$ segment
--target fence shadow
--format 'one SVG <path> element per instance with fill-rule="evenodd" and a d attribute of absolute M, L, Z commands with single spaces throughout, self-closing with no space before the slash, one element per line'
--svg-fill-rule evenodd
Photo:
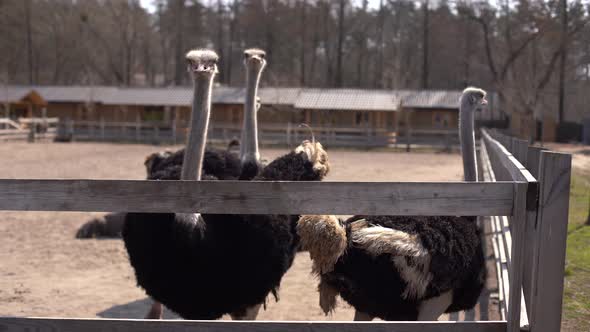
<path fill-rule="evenodd" d="M 150 308 L 152 301 L 149 297 L 144 299 L 138 300 L 123 304 L 113 306 L 101 312 L 97 313 L 97 316 L 104 318 L 114 318 L 137 319 L 141 319 L 145 317 Z M 180 317 L 166 308 L 164 308 L 164 319 L 180 319 Z"/>

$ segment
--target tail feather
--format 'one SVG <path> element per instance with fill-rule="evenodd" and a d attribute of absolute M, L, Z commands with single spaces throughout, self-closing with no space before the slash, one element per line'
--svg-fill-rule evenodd
<path fill-rule="evenodd" d="M 299 220 L 297 226 L 297 232 L 301 240 L 301 245 L 304 250 L 308 250 L 311 258 L 313 262 L 312 271 L 317 274 L 322 274 L 332 271 L 337 260 L 344 254 L 347 244 L 346 230 L 335 216 L 325 215 L 316 215 L 314 216 L 302 216 Z"/>
<path fill-rule="evenodd" d="M 397 230 L 380 226 L 373 226 L 360 229 L 352 232 L 352 241 L 355 246 L 363 249 L 372 255 L 377 256 L 381 254 L 390 254 L 398 256 L 410 256 L 419 257 L 429 254 L 416 236 Z"/>
<path fill-rule="evenodd" d="M 352 241 L 354 246 L 362 249 L 373 256 L 378 256 L 384 254 L 390 255 L 394 266 L 407 284 L 402 297 L 408 299 L 417 299 L 422 297 L 426 292 L 428 286 L 433 278 L 430 269 L 431 256 L 418 237 L 414 235 L 394 229 L 380 226 L 374 226 L 355 230 L 351 233 Z"/>

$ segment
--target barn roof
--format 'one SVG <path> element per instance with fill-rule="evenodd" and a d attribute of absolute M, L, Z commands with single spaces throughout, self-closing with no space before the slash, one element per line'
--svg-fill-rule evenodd
<path fill-rule="evenodd" d="M 399 103 L 392 92 L 387 90 L 372 90 L 350 89 L 303 89 L 300 93 L 294 104 L 294 108 L 309 109 L 346 110 L 363 110 L 386 111 L 391 111 L 396 110 Z"/>
<path fill-rule="evenodd" d="M 291 105 L 296 108 L 303 109 L 388 111 L 397 111 L 400 104 L 408 108 L 439 108 L 458 109 L 461 91 L 435 90 L 374 90 L 352 89 L 291 88 L 275 87 L 263 87 L 259 89 L 259 94 L 262 104 L 271 105 Z M 19 101 L 34 89 L 46 102 L 94 102 L 113 105 L 187 106 L 191 104 L 192 95 L 192 89 L 188 87 L 160 88 L 134 87 L 90 86 L 1 86 L 0 91 L 0 101 Z M 245 89 L 241 87 L 216 86 L 213 91 L 212 102 L 216 104 L 242 104 L 245 97 Z"/>
<path fill-rule="evenodd" d="M 417 108 L 444 108 L 455 109 L 459 107 L 459 102 L 462 92 L 460 91 L 436 90 L 401 90 L 393 92 L 397 100 L 402 99 L 401 100 L 404 107 Z"/>
<path fill-rule="evenodd" d="M 0 86 L 0 103 L 10 103 L 19 102 L 27 99 L 38 105 L 42 105 L 46 104 L 46 101 L 40 93 L 34 89 L 30 87 L 12 86 Z"/>

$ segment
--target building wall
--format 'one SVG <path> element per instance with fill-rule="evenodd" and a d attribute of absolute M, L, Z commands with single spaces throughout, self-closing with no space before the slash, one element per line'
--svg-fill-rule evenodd
<path fill-rule="evenodd" d="M 555 141 L 557 125 L 556 121 L 550 117 L 544 117 L 542 124 L 537 121 L 535 120 L 533 116 L 520 113 L 512 113 L 510 120 L 510 135 L 523 139 L 530 140 L 530 139 L 548 141 Z M 542 139 L 540 136 L 539 130 L 542 125 Z"/>
<path fill-rule="evenodd" d="M 415 109 L 410 112 L 411 119 L 410 119 L 412 128 L 417 129 L 458 129 L 458 110 L 446 109 Z"/>

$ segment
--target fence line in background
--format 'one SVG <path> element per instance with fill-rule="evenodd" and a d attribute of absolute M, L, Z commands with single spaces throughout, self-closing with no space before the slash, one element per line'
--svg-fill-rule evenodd
<path fill-rule="evenodd" d="M 317 140 L 328 146 L 337 147 L 405 147 L 409 145 L 421 145 L 436 146 L 447 149 L 458 146 L 458 131 L 454 129 L 425 129 L 413 128 L 410 136 L 402 134 L 398 135 L 393 129 L 364 127 L 313 127 L 313 131 Z M 154 122 L 118 122 L 96 121 L 76 121 L 71 120 L 60 123 L 59 136 L 74 140 L 91 141 L 135 142 L 165 144 L 177 144 L 186 141 L 187 127 L 176 127 L 168 123 Z M 264 145 L 272 145 L 295 146 L 305 139 L 310 139 L 309 129 L 300 127 L 296 124 L 289 123 L 285 125 L 259 124 L 259 141 Z M 237 124 L 212 122 L 208 131 L 208 141 L 215 143 L 226 144 L 234 138 L 240 138 L 241 126 Z"/>
<path fill-rule="evenodd" d="M 53 140 L 57 135 L 57 128 L 59 121 L 57 118 L 20 118 L 16 121 L 8 118 L 0 118 L 0 141 L 17 140 L 27 140 L 31 141 L 38 140 Z"/>

